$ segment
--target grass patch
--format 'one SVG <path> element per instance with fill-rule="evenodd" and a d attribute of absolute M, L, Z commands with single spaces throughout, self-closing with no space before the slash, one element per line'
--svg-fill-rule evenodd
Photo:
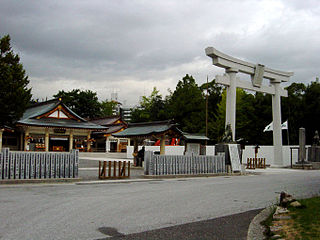
<path fill-rule="evenodd" d="M 289 215 L 293 218 L 286 220 L 273 220 L 274 209 L 267 219 L 260 223 L 266 226 L 267 230 L 265 233 L 266 239 L 271 239 L 273 234 L 270 230 L 270 226 L 279 226 L 279 225 L 283 227 L 282 231 L 276 233 L 280 234 L 283 239 L 306 240 L 311 240 L 320 239 L 320 197 L 313 197 L 313 198 L 298 200 L 302 205 L 300 208 L 288 207 Z"/>
<path fill-rule="evenodd" d="M 300 236 L 296 236 L 295 240 L 296 239 L 301 239 L 305 240 L 312 239 L 320 239 L 320 197 L 315 197 L 307 199 L 303 199 L 299 201 L 302 205 L 304 207 L 300 208 L 297 208 L 289 207 L 290 214 L 292 217 L 294 222 L 293 224 L 293 228 L 294 228 L 298 231 Z"/>

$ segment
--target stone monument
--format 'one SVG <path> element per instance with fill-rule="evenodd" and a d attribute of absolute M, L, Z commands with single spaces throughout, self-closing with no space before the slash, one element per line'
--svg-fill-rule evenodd
<path fill-rule="evenodd" d="M 241 168 L 241 163 L 240 159 L 241 153 L 240 144 L 237 144 L 234 140 L 233 142 L 231 125 L 229 124 L 225 127 L 225 131 L 222 138 L 222 142 L 215 145 L 215 154 L 220 153 L 225 153 L 225 163 L 227 167 L 227 171 L 238 172 L 243 171 Z"/>
<path fill-rule="evenodd" d="M 299 147 L 298 162 L 296 162 L 293 166 L 293 168 L 298 169 L 312 169 L 312 164 L 306 160 L 306 143 L 305 128 L 299 128 Z"/>
<path fill-rule="evenodd" d="M 313 168 L 320 169 L 320 139 L 318 131 L 315 131 L 315 136 L 314 134 L 312 146 L 308 148 L 308 161 L 312 163 L 313 167 Z"/>
<path fill-rule="evenodd" d="M 299 163 L 303 164 L 302 163 L 306 162 L 306 150 L 305 143 L 306 145 L 305 134 L 305 128 L 299 128 L 299 156 L 298 163 Z"/>

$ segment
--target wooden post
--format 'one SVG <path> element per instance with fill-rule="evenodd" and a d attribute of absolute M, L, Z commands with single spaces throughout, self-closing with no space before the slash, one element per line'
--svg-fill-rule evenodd
<path fill-rule="evenodd" d="M 128 177 L 130 177 L 130 161 L 128 161 Z"/>
<path fill-rule="evenodd" d="M 113 169 L 114 167 L 113 172 L 113 177 L 116 177 L 116 169 L 117 163 L 115 160 L 113 163 Z"/>
<path fill-rule="evenodd" d="M 28 147 L 28 142 L 29 132 L 29 128 L 27 127 L 25 131 L 24 146 L 24 151 L 28 151 L 29 150 Z"/>
<path fill-rule="evenodd" d="M 47 127 L 45 130 L 45 151 L 48 152 L 49 150 L 49 130 Z"/>
<path fill-rule="evenodd" d="M 165 137 L 164 133 L 161 137 L 160 144 L 160 155 L 165 155 Z"/>
<path fill-rule="evenodd" d="M 5 130 L 1 129 L 0 130 L 0 153 L 2 150 L 2 145 L 3 131 Z"/>
<path fill-rule="evenodd" d="M 100 180 L 101 177 L 101 161 L 99 161 L 99 167 L 98 174 Z"/>
<path fill-rule="evenodd" d="M 138 155 L 137 157 L 138 151 L 138 140 L 136 137 L 134 140 L 134 149 L 133 153 L 134 157 L 134 166 L 137 166 L 137 161 Z"/>
<path fill-rule="evenodd" d="M 90 147 L 91 144 L 89 140 L 90 140 L 90 131 L 88 131 L 87 140 L 87 152 L 90 152 L 90 149 L 91 145 Z"/>
<path fill-rule="evenodd" d="M 125 177 L 126 175 L 126 161 L 124 161 L 123 167 L 121 171 L 121 175 Z"/>
<path fill-rule="evenodd" d="M 111 172 L 112 164 L 111 166 L 112 162 L 110 161 L 108 161 L 108 175 L 109 179 L 111 176 Z"/>
<path fill-rule="evenodd" d="M 73 131 L 71 128 L 69 136 L 69 150 L 70 152 L 73 148 Z"/>
<path fill-rule="evenodd" d="M 121 167 L 122 163 L 120 160 L 118 163 L 118 177 L 121 177 Z"/>
<path fill-rule="evenodd" d="M 107 163 L 105 160 L 103 163 L 103 177 L 106 178 L 106 169 Z"/>

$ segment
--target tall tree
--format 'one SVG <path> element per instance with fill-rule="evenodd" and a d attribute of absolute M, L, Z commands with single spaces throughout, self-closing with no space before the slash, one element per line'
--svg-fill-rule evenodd
<path fill-rule="evenodd" d="M 173 118 L 176 122 L 180 124 L 180 128 L 184 131 L 192 133 L 205 132 L 205 99 L 200 88 L 198 86 L 195 81 L 195 79 L 187 74 L 183 79 L 179 81 L 177 85 L 175 90 L 169 99 L 168 107 L 167 107 L 169 114 L 170 118 Z"/>
<path fill-rule="evenodd" d="M 82 91 L 78 89 L 75 89 L 66 93 L 64 90 L 61 90 L 56 94 L 52 97 L 58 98 L 62 98 L 63 101 L 69 108 L 80 116 L 87 119 L 92 119 L 101 116 L 101 108 L 96 92 L 89 90 Z"/>
<path fill-rule="evenodd" d="M 311 144 L 312 143 L 312 139 L 314 135 L 316 130 L 320 131 L 320 84 L 318 80 L 317 80 L 306 87 L 304 98 L 304 102 L 305 110 L 303 125 L 306 129 L 306 136 L 307 144 Z"/>
<path fill-rule="evenodd" d="M 255 95 L 254 106 L 254 114 L 255 120 L 253 124 L 254 124 L 254 128 L 252 130 L 253 135 L 251 140 L 249 141 L 253 144 L 266 145 L 271 145 L 273 141 L 273 137 L 272 132 L 263 132 L 264 128 L 273 121 L 272 114 L 272 95 L 268 94 L 265 94 L 257 92 Z"/>
<path fill-rule="evenodd" d="M 237 88 L 236 97 L 236 140 L 241 138 L 245 140 L 248 144 L 261 144 L 264 142 L 272 143 L 272 137 L 262 134 L 264 128 L 272 117 L 271 110 L 271 98 L 259 93 L 255 95 L 248 93 L 242 89 Z M 209 133 L 210 138 L 217 142 L 221 141 L 225 128 L 226 102 L 226 91 L 223 91 L 221 100 L 218 104 L 218 108 L 215 122 L 210 126 Z"/>
<path fill-rule="evenodd" d="M 210 81 L 210 82 L 202 84 L 200 87 L 203 93 L 203 95 L 208 95 L 208 137 L 213 140 L 218 138 L 218 136 L 219 136 L 215 130 L 214 125 L 215 127 L 216 118 L 218 111 L 218 104 L 221 102 L 222 98 L 222 87 L 214 82 L 216 81 L 214 80 Z M 217 141 L 212 141 L 215 142 Z"/>
<path fill-rule="evenodd" d="M 288 130 L 290 139 L 289 140 L 290 144 L 299 144 L 299 128 L 304 126 L 305 112 L 306 109 L 305 104 L 305 97 L 306 86 L 302 83 L 293 83 L 288 87 L 286 88 L 288 92 L 288 98 L 282 98 L 282 120 L 284 121 L 288 120 Z M 284 136 L 284 141 L 287 141 L 285 137 Z"/>
<path fill-rule="evenodd" d="M 131 115 L 132 122 L 146 122 L 163 120 L 167 119 L 167 112 L 165 111 L 165 107 L 166 103 L 165 102 L 162 98 L 162 96 L 159 92 L 156 87 L 154 87 L 152 93 L 147 97 L 148 96 L 143 96 L 141 102 L 140 100 L 140 105 L 132 110 Z"/>
<path fill-rule="evenodd" d="M 101 102 L 101 117 L 104 117 L 113 115 L 113 112 L 118 104 L 116 101 L 112 101 L 112 100 L 110 101 L 106 100 Z"/>
<path fill-rule="evenodd" d="M 27 107 L 32 96 L 31 92 L 31 88 L 28 88 L 29 81 L 22 64 L 20 63 L 20 59 L 18 55 L 14 53 L 10 45 L 10 35 L 6 35 L 0 39 L 0 107 L 0 125 L 12 125 L 16 121 L 21 118 L 24 112 Z"/>

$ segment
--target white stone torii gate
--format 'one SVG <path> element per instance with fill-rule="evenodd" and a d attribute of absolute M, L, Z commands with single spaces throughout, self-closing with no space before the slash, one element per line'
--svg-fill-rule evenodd
<path fill-rule="evenodd" d="M 274 165 L 283 166 L 282 145 L 281 114 L 281 96 L 286 97 L 288 96 L 287 91 L 283 89 L 280 85 L 281 82 L 287 82 L 292 75 L 293 77 L 293 72 L 285 72 L 268 68 L 260 64 L 253 64 L 227 55 L 219 51 L 212 47 L 207 47 L 205 50 L 207 56 L 211 57 L 214 65 L 225 68 L 226 73 L 222 76 L 217 75 L 215 79 L 217 83 L 227 86 L 226 111 L 226 118 L 225 125 L 229 124 L 231 125 L 233 141 L 235 140 L 236 112 L 236 89 L 237 87 L 258 92 L 272 94 L 273 132 L 274 156 Z M 251 75 L 251 83 L 248 81 L 242 81 L 235 75 L 239 72 Z M 269 79 L 270 86 L 262 85 L 263 78 Z"/>

